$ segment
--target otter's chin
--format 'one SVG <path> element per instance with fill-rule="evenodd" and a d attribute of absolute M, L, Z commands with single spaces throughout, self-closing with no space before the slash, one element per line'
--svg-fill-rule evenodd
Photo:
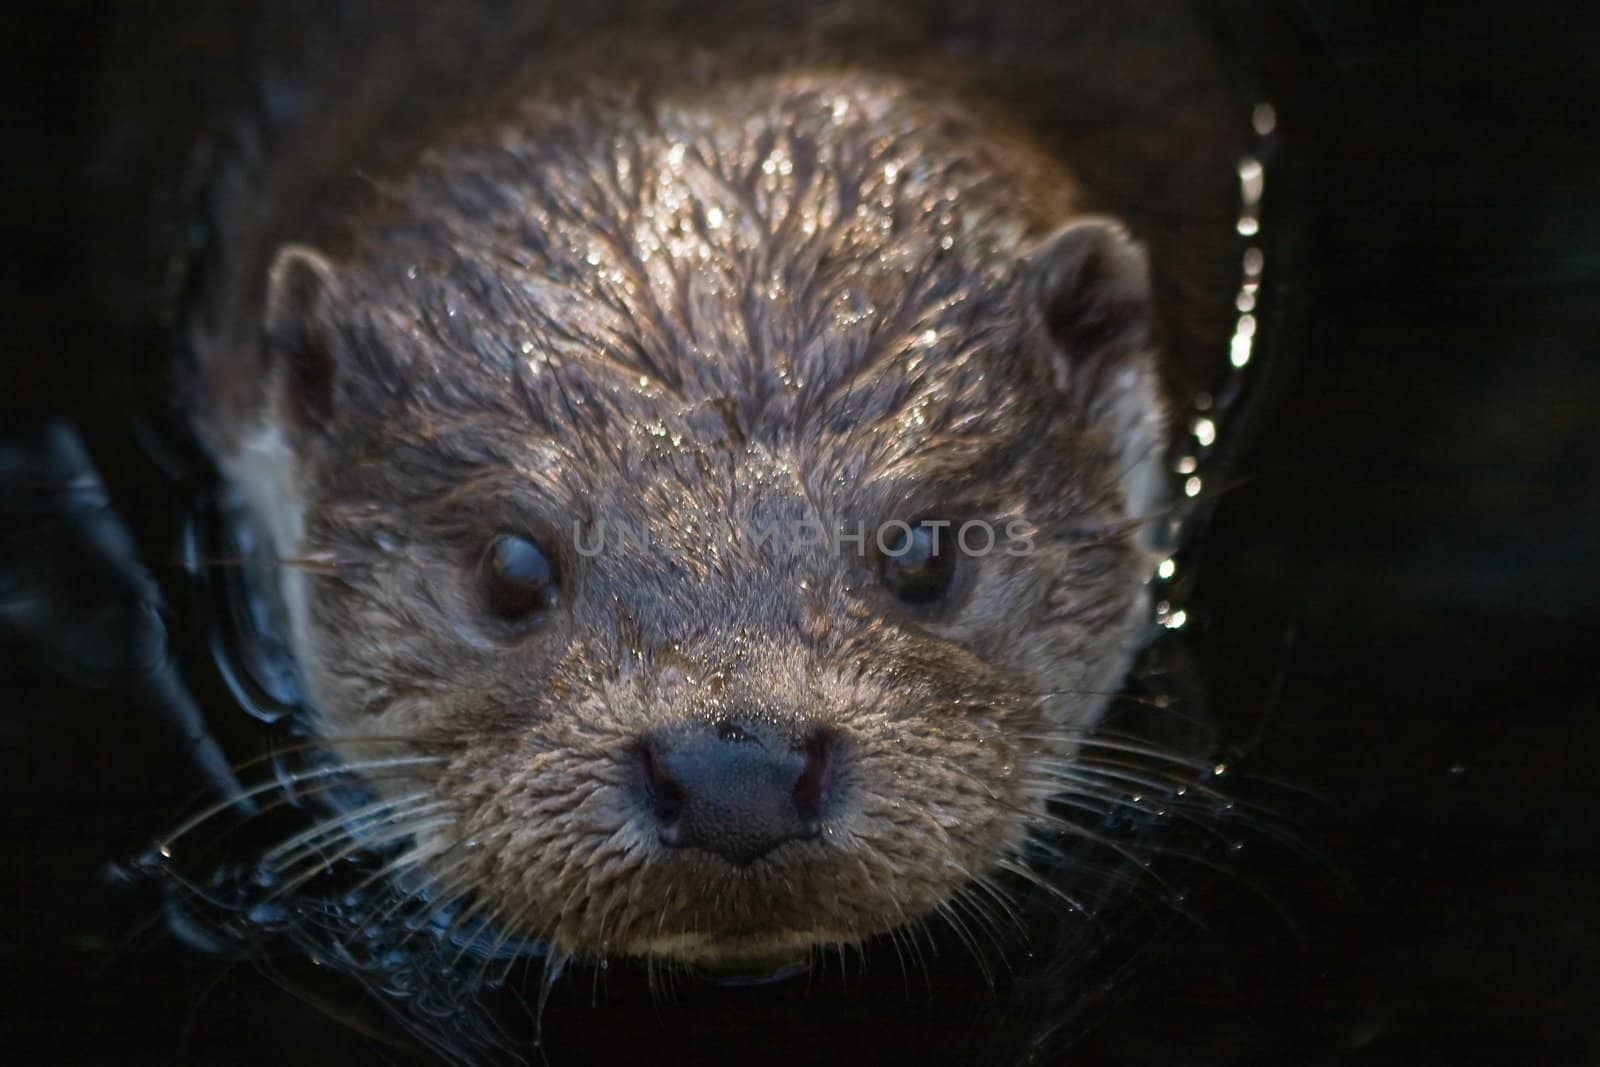
<path fill-rule="evenodd" d="M 814 945 L 839 942 L 835 936 L 812 932 L 767 931 L 744 934 L 703 935 L 676 938 L 652 943 L 635 954 L 686 964 L 694 974 L 722 984 L 746 985 L 779 981 L 809 971 Z"/>
<path fill-rule="evenodd" d="M 797 952 L 774 947 L 749 953 L 705 958 L 692 964 L 691 971 L 715 983 L 725 985 L 759 985 L 781 981 L 809 972 L 812 956 L 809 949 Z"/>

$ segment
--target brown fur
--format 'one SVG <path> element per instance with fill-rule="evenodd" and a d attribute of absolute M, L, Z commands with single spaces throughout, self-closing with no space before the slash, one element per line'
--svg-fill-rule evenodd
<path fill-rule="evenodd" d="M 1041 798 L 1026 769 L 1040 754 L 1068 752 L 1125 662 L 1145 571 L 1130 535 L 1103 533 L 1127 518 L 1114 449 L 1091 419 L 1096 362 L 1137 352 L 1070 351 L 1067 380 L 1038 303 L 1042 238 L 1072 214 L 1068 176 L 1022 143 L 995 139 L 960 106 L 900 80 L 825 72 L 745 80 L 681 98 L 539 99 L 427 150 L 411 173 L 381 185 L 349 225 L 337 267 L 306 260 L 272 314 L 286 425 L 310 495 L 305 550 L 341 560 L 339 577 L 311 589 L 305 666 L 331 735 L 411 736 L 452 756 L 427 788 L 450 803 L 454 821 L 431 842 L 507 922 L 569 949 L 710 957 L 861 938 L 932 911 L 1019 846 Z M 713 720 L 729 708 L 838 737 L 837 796 L 819 841 L 792 843 L 746 870 L 656 843 L 638 797 L 637 743 L 651 729 L 685 720 Z M 871 559 L 749 544 L 743 523 L 878 523 L 930 513 L 1025 524 L 1036 552 L 970 560 L 977 587 L 950 617 L 908 617 L 876 586 Z M 564 547 L 564 608 L 528 637 L 506 638 L 469 601 L 475 553 L 498 530 L 537 530 L 563 546 L 569 520 L 649 526 L 657 545 L 582 558 Z"/>
<path fill-rule="evenodd" d="M 1044 798 L 1036 761 L 1070 754 L 1123 672 L 1141 616 L 1149 562 L 1131 534 L 1127 468 L 1157 456 L 1142 265 L 1089 252 L 1066 260 L 1050 234 L 1079 214 L 1074 183 L 1059 162 L 932 83 L 905 74 L 805 67 L 758 76 L 706 72 L 687 88 L 525 86 L 478 120 L 437 136 L 407 165 L 376 177 L 316 235 L 323 250 L 280 253 L 266 313 L 262 419 L 209 428 L 226 468 L 247 481 L 240 442 L 265 425 L 279 432 L 301 502 L 256 491 L 257 512 L 302 507 L 278 549 L 337 561 L 336 578 L 304 577 L 297 649 L 328 735 L 359 756 L 364 738 L 403 737 L 448 759 L 435 771 L 382 783 L 396 795 L 422 786 L 449 814 L 417 843 L 445 887 L 462 886 L 507 925 L 571 951 L 728 960 L 864 938 L 934 911 L 1017 851 Z M 839 751 L 821 839 L 787 844 L 747 868 L 656 843 L 643 802 L 636 748 L 649 730 L 739 711 L 797 733 L 825 727 Z M 1021 524 L 1034 551 L 964 560 L 969 590 L 945 613 L 907 612 L 878 585 L 873 556 L 752 544 L 748 527 L 811 520 L 830 530 L 925 515 Z M 537 534 L 560 556 L 562 604 L 530 634 L 499 629 L 473 602 L 473 569 L 486 541 L 504 530 Z M 615 545 L 590 558 L 573 551 L 573 523 L 650 529 L 653 546 Z"/>

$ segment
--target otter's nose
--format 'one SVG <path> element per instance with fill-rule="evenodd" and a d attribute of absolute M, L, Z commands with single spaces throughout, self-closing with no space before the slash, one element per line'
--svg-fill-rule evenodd
<path fill-rule="evenodd" d="M 693 847 L 714 853 L 743 867 L 788 840 L 815 837 L 820 831 L 820 812 L 828 765 L 828 743 L 819 732 L 798 746 L 769 728 L 752 723 L 723 721 L 651 737 L 644 748 L 644 762 L 660 841 L 670 847 Z"/>

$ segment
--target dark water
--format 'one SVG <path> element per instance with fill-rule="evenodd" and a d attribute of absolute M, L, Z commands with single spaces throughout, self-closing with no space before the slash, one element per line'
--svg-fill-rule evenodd
<path fill-rule="evenodd" d="M 1590 676 L 1600 585 L 1593 576 L 1600 524 L 1600 112 L 1593 58 L 1600 22 L 1574 6 L 1304 2 L 1297 7 L 1311 59 L 1292 70 L 1319 125 L 1307 271 L 1294 282 L 1306 319 L 1292 374 L 1262 424 L 1244 475 L 1224 495 L 1197 552 L 1189 634 L 1219 716 L 1249 748 L 1252 771 L 1313 789 L 1324 801 L 1283 800 L 1299 829 L 1343 874 L 1253 844 L 1232 865 L 1272 899 L 1224 879 L 1208 888 L 1198 924 L 1167 931 L 1071 1051 L 1072 1062 L 1118 1064 L 1600 1063 L 1595 1007 L 1600 996 L 1600 708 Z M 3 972 L 10 978 L 0 1035 L 14 1062 L 379 1063 L 403 1058 L 302 1002 L 272 979 L 308 979 L 298 958 L 232 968 L 156 929 L 131 939 L 151 899 L 104 888 L 106 861 L 132 855 L 202 786 L 119 663 L 96 660 L 86 638 L 72 667 L 99 688 L 68 693 L 20 642 L 0 643 L 0 782 L 4 782 Z M 119 505 L 146 538 L 173 542 L 187 504 L 128 430 L 128 413 L 159 410 L 165 385 L 74 312 L 82 252 L 65 236 L 85 161 L 86 52 L 103 33 L 103 10 L 85 3 L 12 17 L 4 177 L 3 405 L 8 433 L 51 412 L 74 416 Z M 621 1062 L 888 1062 L 953 1056 L 964 1032 L 994 1010 L 979 980 L 950 965 L 952 990 L 932 1013 L 893 978 L 862 978 L 854 993 L 794 987 L 736 990 L 688 986 L 659 1008 L 626 974 L 565 991 L 548 1025 L 557 1064 L 600 1048 Z M 127 577 L 78 571 L 75 546 L 0 530 L 9 560 L 27 555 L 94 591 Z M 171 632 L 185 650 L 192 605 L 172 602 Z M 176 559 L 155 564 L 164 585 Z"/>

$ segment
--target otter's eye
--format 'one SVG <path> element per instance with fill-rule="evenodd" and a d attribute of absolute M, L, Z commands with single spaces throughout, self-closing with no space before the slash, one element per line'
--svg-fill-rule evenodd
<path fill-rule="evenodd" d="M 556 570 L 550 558 L 532 541 L 516 535 L 500 535 L 488 546 L 480 566 L 480 583 L 485 605 L 494 616 L 505 622 L 520 622 L 555 603 L 558 586 Z"/>
<path fill-rule="evenodd" d="M 881 574 L 886 585 L 902 602 L 915 605 L 927 605 L 941 598 L 948 590 L 954 576 L 958 553 L 950 524 L 925 520 L 906 527 L 898 526 L 883 538 L 885 552 L 881 564 Z"/>

